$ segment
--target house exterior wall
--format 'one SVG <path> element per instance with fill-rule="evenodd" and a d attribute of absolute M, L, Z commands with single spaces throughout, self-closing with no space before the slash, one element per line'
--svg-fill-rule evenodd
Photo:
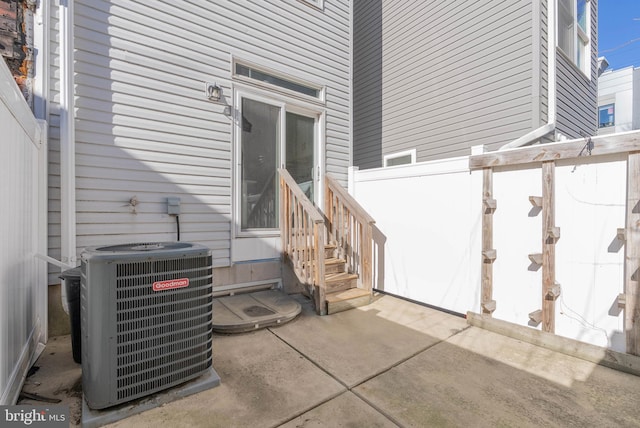
<path fill-rule="evenodd" d="M 614 104 L 614 119 L 615 125 L 601 128 L 598 129 L 598 134 L 605 134 L 630 131 L 640 129 L 640 68 L 627 67 L 619 70 L 608 71 L 601 75 L 598 81 L 598 106 L 605 106 L 609 104 Z"/>
<path fill-rule="evenodd" d="M 577 68 L 560 50 L 556 48 L 557 69 L 556 73 L 557 79 L 557 105 L 556 132 L 568 138 L 577 138 L 587 135 L 591 136 L 597 134 L 597 120 L 598 74 L 597 49 L 598 44 L 597 33 L 597 0 L 590 0 L 591 10 L 591 34 L 589 35 L 591 43 L 591 61 L 590 72 L 588 76 Z"/>
<path fill-rule="evenodd" d="M 556 5 L 552 0 L 520 0 L 507 3 L 489 0 L 475 1 L 473 9 L 456 2 L 409 2 L 380 1 L 356 3 L 354 10 L 354 165 L 364 168 L 380 167 L 385 155 L 417 149 L 417 162 L 468 155 L 472 146 L 483 144 L 487 150 L 494 150 L 549 122 L 549 10 Z M 556 118 L 559 132 L 568 137 L 579 136 L 580 132 L 595 134 L 596 77 L 588 78 L 558 52 L 556 78 Z M 596 76 L 597 26 L 597 0 L 591 3 L 591 76 Z"/>
<path fill-rule="evenodd" d="M 345 182 L 350 161 L 350 61 L 351 6 L 347 0 L 325 0 L 322 10 L 305 1 L 240 2 L 222 1 L 192 2 L 156 2 L 76 0 L 74 4 L 77 245 L 78 253 L 86 246 L 128 242 L 176 240 L 176 217 L 167 215 L 166 197 L 181 198 L 181 240 L 204 244 L 212 248 L 215 266 L 229 266 L 232 223 L 234 102 L 233 88 L 238 86 L 232 75 L 232 60 L 240 58 L 281 73 L 326 86 L 325 154 L 326 171 Z M 58 253 L 60 242 L 57 161 L 55 97 L 57 84 L 53 81 L 51 205 L 51 255 Z M 210 102 L 204 95 L 205 82 L 215 82 L 224 89 L 221 103 Z M 56 18 L 55 13 L 51 22 L 55 32 Z M 134 208 L 129 202 L 133 197 L 137 202 Z"/>
<path fill-rule="evenodd" d="M 60 55 L 58 39 L 59 23 L 59 7 L 52 7 L 49 10 L 49 31 L 50 35 L 49 42 L 49 51 L 48 74 L 51 80 L 48 86 L 48 141 L 49 145 L 48 152 L 48 240 L 48 255 L 58 260 L 61 260 L 61 202 L 60 179 Z M 49 263 L 48 268 L 49 285 L 59 283 L 60 268 Z M 55 1 L 55 6 L 60 2 Z"/>
<path fill-rule="evenodd" d="M 534 45 L 539 53 L 542 34 L 540 21 L 532 17 L 543 15 L 542 5 L 528 0 L 519 0 L 506 3 L 486 0 L 474 3 L 473 10 L 457 2 L 412 2 L 409 8 L 405 2 L 383 1 L 355 3 L 354 13 L 354 164 L 362 168 L 380 167 L 383 155 L 417 148 L 417 162 L 469 154 L 470 146 L 487 144 L 489 149 L 495 149 L 537 127 L 542 118 L 533 119 L 532 112 L 540 110 L 543 83 L 539 78 L 543 62 L 540 55 L 534 65 L 533 56 Z"/>
<path fill-rule="evenodd" d="M 598 83 L 598 106 L 605 106 L 609 104 L 614 104 L 614 125 L 597 129 L 600 135 L 606 134 L 629 131 L 633 129 L 634 119 L 634 78 L 635 75 L 633 67 L 630 67 L 618 70 L 606 72 L 600 76 Z"/>
<path fill-rule="evenodd" d="M 640 129 L 640 68 L 638 69 L 634 69 L 633 78 L 633 93 L 634 105 L 637 105 L 639 107 L 633 109 L 633 118 L 632 129 Z"/>

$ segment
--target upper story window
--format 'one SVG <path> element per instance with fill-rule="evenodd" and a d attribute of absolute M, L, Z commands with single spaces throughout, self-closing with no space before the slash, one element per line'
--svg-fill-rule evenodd
<path fill-rule="evenodd" d="M 234 62 L 234 75 L 246 78 L 254 83 L 263 83 L 284 89 L 289 93 L 293 95 L 303 95 L 307 97 L 311 97 L 317 100 L 323 101 L 324 97 L 324 88 L 291 79 L 284 76 L 279 76 L 275 73 L 246 64 Z"/>
<path fill-rule="evenodd" d="M 599 107 L 599 128 L 609 127 L 615 125 L 615 104 L 608 104 Z"/>
<path fill-rule="evenodd" d="M 402 165 L 411 164 L 416 163 L 416 148 L 411 150 L 385 155 L 383 157 L 383 163 L 384 167 L 388 167 Z"/>
<path fill-rule="evenodd" d="M 589 0 L 558 0 L 558 13 L 557 22 L 558 46 L 567 57 L 586 75 L 590 77 L 590 40 L 589 36 L 590 32 L 590 9 Z"/>

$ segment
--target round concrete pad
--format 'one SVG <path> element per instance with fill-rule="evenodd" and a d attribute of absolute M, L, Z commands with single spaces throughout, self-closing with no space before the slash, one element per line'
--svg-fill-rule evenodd
<path fill-rule="evenodd" d="M 292 298 L 280 290 L 266 290 L 255 292 L 215 298 L 213 302 L 213 331 L 221 333 L 234 333 L 245 332 L 284 323 L 293 319 L 301 312 L 301 305 Z"/>

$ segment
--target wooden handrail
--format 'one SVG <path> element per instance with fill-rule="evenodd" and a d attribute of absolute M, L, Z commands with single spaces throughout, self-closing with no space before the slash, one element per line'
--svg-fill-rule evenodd
<path fill-rule="evenodd" d="M 294 270 L 304 283 L 312 285 L 316 311 L 320 315 L 326 315 L 325 257 L 324 247 L 326 230 L 324 220 L 320 212 L 310 201 L 286 169 L 279 169 L 280 183 L 280 227 L 283 253 L 290 261 Z"/>
<path fill-rule="evenodd" d="M 375 221 L 357 201 L 332 177 L 327 174 L 326 179 L 325 211 L 328 221 L 327 229 L 329 243 L 337 246 L 338 256 L 346 260 L 348 270 L 359 275 L 358 287 L 370 291 L 373 286 L 373 251 L 374 245 L 373 228 Z"/>
<path fill-rule="evenodd" d="M 327 187 L 330 188 L 333 193 L 338 196 L 351 211 L 364 223 L 371 224 L 375 224 L 375 221 L 367 212 L 347 191 L 338 181 L 327 174 L 326 179 Z"/>

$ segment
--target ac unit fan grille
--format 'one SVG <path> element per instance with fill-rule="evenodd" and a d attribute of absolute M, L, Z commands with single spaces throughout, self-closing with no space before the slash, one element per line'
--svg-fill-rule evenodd
<path fill-rule="evenodd" d="M 117 399 L 122 401 L 137 398 L 182 382 L 202 372 L 212 365 L 211 338 L 212 306 L 212 269 L 210 255 L 162 260 L 123 262 L 116 264 L 116 309 L 117 331 L 116 369 Z M 188 287 L 158 291 L 153 291 L 153 282 L 172 280 L 189 278 Z"/>

